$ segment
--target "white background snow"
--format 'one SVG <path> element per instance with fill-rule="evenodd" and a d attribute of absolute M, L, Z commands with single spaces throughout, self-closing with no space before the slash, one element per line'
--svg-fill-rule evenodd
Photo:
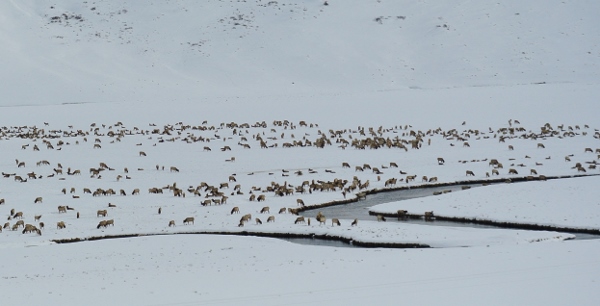
<path fill-rule="evenodd" d="M 498 177 L 509 178 L 508 169 L 514 167 L 522 178 L 533 169 L 546 177 L 582 174 L 572 167 L 579 161 L 587 168 L 586 176 L 600 173 L 587 167 L 599 156 L 583 150 L 600 148 L 598 115 L 600 44 L 597 1 L 327 1 L 232 1 L 0 1 L 0 127 L 0 171 L 25 177 L 34 171 L 39 178 L 17 183 L 12 176 L 0 179 L 0 215 L 7 218 L 11 208 L 23 212 L 25 223 L 36 224 L 35 214 L 46 224 L 41 236 L 4 229 L 0 236 L 0 295 L 3 304 L 40 305 L 232 305 L 347 304 L 476 305 L 597 305 L 600 300 L 600 240 L 571 240 L 568 233 L 497 229 L 459 228 L 361 220 L 355 228 L 344 218 L 339 227 L 326 223 L 294 224 L 295 215 L 277 213 L 281 207 L 295 208 L 300 197 L 308 206 L 344 198 L 340 191 L 279 197 L 267 192 L 265 202 L 249 202 L 251 186 L 264 188 L 273 182 L 298 186 L 305 180 L 359 179 L 380 190 L 387 179 L 417 175 L 416 181 L 396 185 L 422 185 L 421 176 L 437 176 L 440 182 L 486 179 L 491 157 L 505 164 Z M 578 178 L 495 185 L 441 195 L 379 205 L 371 210 L 390 213 L 403 208 L 414 214 L 432 210 L 441 215 L 600 230 L 598 176 Z M 301 245 L 271 238 L 207 235 L 169 235 L 189 232 L 234 233 L 239 231 L 327 235 L 367 242 L 414 243 L 431 245 L 431 249 L 367 249 Z M 410 139 L 409 131 L 457 130 L 471 145 L 437 134 L 427 135 L 421 149 L 342 149 L 329 131 L 342 130 L 344 140 L 369 138 L 368 127 L 382 128 L 382 137 Z M 229 182 L 227 205 L 202 207 L 206 192 L 197 197 L 186 190 L 203 182 L 218 186 L 234 174 L 238 182 Z M 547 123 L 560 134 L 554 137 L 498 139 L 500 129 L 523 127 L 517 135 L 536 133 Z M 50 240 L 126 234 L 156 234 L 160 236 L 55 244 Z M 62 138 L 44 138 L 55 147 L 49 150 L 41 139 L 16 138 L 18 127 L 30 132 L 35 127 Z M 333 142 L 331 146 L 282 148 L 285 142 L 319 139 L 323 134 Z M 147 189 L 175 184 L 186 192 L 186 198 L 148 194 Z M 123 189 L 128 195 L 91 197 L 82 188 Z M 238 128 L 249 141 L 221 123 L 253 124 L 265 121 L 268 128 Z M 116 226 L 97 230 L 100 209 L 107 209 Z M 92 179 L 87 171 L 102 161 L 114 169 Z M 372 171 L 356 172 L 354 167 L 367 163 L 382 170 L 380 182 Z M 110 130 L 134 131 L 119 141 L 107 135 Z M 57 213 L 58 205 L 69 205 L 82 215 Z M 259 135 L 277 148 L 262 149 L 253 137 Z M 173 127 L 172 135 L 151 134 L 154 128 Z M 240 229 L 239 217 L 250 212 L 253 219 Z M 289 120 L 296 129 L 273 125 L 274 120 Z M 212 140 L 208 142 L 184 142 L 190 135 Z M 49 177 L 60 162 L 66 173 Z M 243 195 L 231 195 L 234 184 L 241 184 Z M 90 135 L 67 137 L 62 133 L 80 131 Z M 188 215 L 196 218 L 194 225 L 181 224 Z M 82 171 L 80 176 L 66 174 L 67 167 Z M 234 205 L 240 207 L 241 215 L 229 214 Z M 60 230 L 54 225 L 63 220 L 68 228 Z M 319 125 L 299 127 L 300 120 Z M 49 160 L 50 166 L 35 166 L 41 160 Z M 270 206 L 270 214 L 258 213 L 265 206 Z M 437 165 L 436 157 L 444 157 L 446 164 Z M 476 177 L 465 177 L 466 170 L 474 171 Z M 275 223 L 266 223 L 268 215 L 275 216 Z M 383 169 L 393 161 L 400 167 Z M 67 192 L 73 186 L 79 199 Z M 97 137 L 102 148 L 92 148 Z M 27 163 L 19 169 L 14 159 Z M 216 129 L 182 129 L 188 126 Z M 130 195 L 138 187 L 141 195 Z M 33 203 L 41 195 L 44 203 Z"/>

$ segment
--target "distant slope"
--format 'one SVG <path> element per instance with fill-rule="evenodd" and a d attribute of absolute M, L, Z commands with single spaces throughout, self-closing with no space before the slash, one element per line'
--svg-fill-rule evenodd
<path fill-rule="evenodd" d="M 503 1 L 330 0 L 326 7 L 322 0 L 266 1 L 167 0 L 139 1 L 106 0 L 84 1 L 56 1 L 16 0 L 0 2 L 0 88 L 4 97 L 0 105 L 47 104 L 71 102 L 146 101 L 195 101 L 198 97 L 322 93 L 345 93 L 416 88 L 432 89 L 481 86 L 510 86 L 540 83 L 598 83 L 600 67 L 600 28 L 597 21 L 600 5 L 599 1 Z"/>

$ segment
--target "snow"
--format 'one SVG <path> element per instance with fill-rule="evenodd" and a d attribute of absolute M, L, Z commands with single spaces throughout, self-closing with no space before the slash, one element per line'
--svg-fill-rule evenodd
<path fill-rule="evenodd" d="M 0 293 L 7 304 L 127 304 L 131 305 L 264 304 L 396 304 L 399 300 L 414 305 L 598 304 L 598 240 L 571 240 L 571 233 L 435 226 L 361 220 L 351 227 L 352 219 L 340 219 L 341 225 L 319 224 L 311 211 L 311 224 L 294 224 L 297 215 L 276 213 L 282 208 L 297 208 L 296 198 L 308 206 L 355 197 L 358 189 L 343 195 L 341 190 L 279 196 L 251 189 L 277 185 L 299 186 L 305 181 L 359 180 L 371 189 L 384 189 L 386 179 L 397 178 L 397 187 L 428 185 L 421 177 L 438 177 L 438 183 L 487 180 L 490 159 L 497 159 L 505 166 L 489 179 L 527 177 L 533 169 L 546 177 L 583 175 L 587 177 L 495 185 L 429 197 L 376 205 L 371 212 L 394 212 L 401 208 L 417 214 L 432 210 L 439 215 L 598 230 L 598 169 L 592 169 L 599 156 L 584 149 L 599 149 L 597 113 L 599 52 L 596 1 L 439 1 L 327 1 L 242 1 L 56 1 L 52 4 L 27 0 L 0 2 L 0 90 L 0 171 L 28 178 L 26 182 L 14 181 L 14 175 L 0 179 L 0 215 L 8 217 L 11 209 L 22 211 L 25 223 L 38 225 L 35 214 L 46 224 L 41 236 L 4 229 L 0 235 L 1 265 Z M 345 248 L 303 245 L 270 238 L 210 234 L 239 232 L 337 237 L 363 243 L 411 243 L 432 246 L 428 249 Z M 376 137 L 412 141 L 411 131 L 423 131 L 423 147 L 360 149 L 340 143 Z M 188 191 L 204 183 L 213 186 L 228 182 L 230 187 L 219 189 L 229 197 L 224 205 L 201 206 L 208 192 L 202 187 L 199 197 Z M 51 240 L 138 234 L 142 237 L 55 244 Z M 325 136 L 332 145 L 284 148 L 284 143 L 315 141 Z M 148 194 L 148 189 L 175 185 L 187 195 L 177 198 L 167 187 L 162 194 Z M 93 196 L 82 191 L 114 188 L 116 196 Z M 91 177 L 88 170 L 102 162 L 113 168 Z M 365 164 L 381 169 L 382 174 L 354 169 Z M 267 196 L 264 202 L 249 201 L 250 192 Z M 114 219 L 114 227 L 95 228 L 104 219 Z M 253 219 L 238 228 L 241 216 L 250 213 Z M 60 214 L 56 207 L 66 205 L 75 209 Z M 261 150 L 257 134 L 271 147 Z M 45 138 L 28 138 L 24 133 L 39 133 Z M 183 225 L 186 217 L 195 217 L 195 224 Z M 67 175 L 67 169 L 80 170 L 82 175 Z M 108 217 L 97 217 L 97 211 L 107 209 Z M 587 170 L 583 173 L 574 168 L 577 161 Z M 415 182 L 405 183 L 407 175 L 416 175 Z M 66 229 L 55 228 L 58 221 L 65 221 Z M 557 134 L 541 133 L 543 125 Z M 119 140 L 108 133 L 126 133 Z M 64 175 L 54 173 L 61 163 Z M 233 193 L 237 183 L 243 195 Z M 236 205 L 241 214 L 230 214 Z M 269 205 L 268 215 L 259 211 Z M 51 164 L 36 166 L 43 159 Z M 286 120 L 292 125 L 275 125 Z"/>

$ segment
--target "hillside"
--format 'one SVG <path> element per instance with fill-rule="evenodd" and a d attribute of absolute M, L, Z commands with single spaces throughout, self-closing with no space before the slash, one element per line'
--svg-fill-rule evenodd
<path fill-rule="evenodd" d="M 116 1 L 112 0 L 78 1 L 57 0 L 52 2 L 24 0 L 0 2 L 0 64 L 3 68 L 0 83 L 4 98 L 0 105 L 28 105 L 74 103 L 195 101 L 208 97 L 245 97 L 327 95 L 396 91 L 443 90 L 456 88 L 529 86 L 539 84 L 570 84 L 595 85 L 600 69 L 600 31 L 595 22 L 600 5 L 597 1 L 355 1 L 330 1 L 325 6 L 322 0 L 269 1 L 263 0 L 241 1 Z"/>

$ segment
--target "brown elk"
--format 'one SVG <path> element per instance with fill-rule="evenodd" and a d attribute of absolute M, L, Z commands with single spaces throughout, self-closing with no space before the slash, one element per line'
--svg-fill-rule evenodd
<path fill-rule="evenodd" d="M 497 169 L 493 169 L 492 171 L 492 175 L 499 175 L 499 171 Z"/>
<path fill-rule="evenodd" d="M 298 217 L 297 217 L 294 223 L 295 224 L 301 223 L 305 223 L 305 218 L 302 216 Z"/>
<path fill-rule="evenodd" d="M 438 157 L 437 159 L 438 165 L 442 165 L 446 162 L 445 161 L 442 157 Z"/>
<path fill-rule="evenodd" d="M 469 170 L 466 170 L 466 176 L 475 176 L 473 171 Z"/>
<path fill-rule="evenodd" d="M 433 211 L 429 211 L 424 213 L 424 218 L 426 221 L 430 221 L 434 219 L 435 217 Z"/>
<path fill-rule="evenodd" d="M 231 214 L 238 213 L 240 213 L 239 207 L 235 206 L 237 207 L 233 207 L 232 211 L 231 209 Z"/>
<path fill-rule="evenodd" d="M 267 205 L 266 207 L 263 207 L 260 212 L 261 214 L 264 213 L 270 213 L 270 209 Z"/>
<path fill-rule="evenodd" d="M 170 172 L 180 172 L 178 168 L 173 166 L 170 167 Z"/>
<path fill-rule="evenodd" d="M 269 216 L 267 220 L 267 223 L 271 222 L 275 222 L 275 216 Z"/>
<path fill-rule="evenodd" d="M 351 224 L 351 226 L 357 226 L 358 222 L 358 220 L 356 217 Z"/>
<path fill-rule="evenodd" d="M 298 199 L 297 200 L 296 199 L 297 205 L 304 207 L 305 205 L 305 204 L 302 199 Z"/>
<path fill-rule="evenodd" d="M 97 226 L 97 229 L 100 229 L 101 227 L 106 228 L 107 226 L 107 221 L 105 220 L 103 220 L 99 222 Z"/>
<path fill-rule="evenodd" d="M 428 182 L 437 182 L 438 180 L 438 178 L 436 177 L 432 177 L 430 178 L 429 178 Z"/>
<path fill-rule="evenodd" d="M 510 174 L 518 174 L 517 170 L 513 168 L 510 168 L 508 172 Z"/>
<path fill-rule="evenodd" d="M 194 224 L 194 217 L 188 217 L 184 219 L 183 222 L 184 225 L 187 224 L 191 223 Z"/>
<path fill-rule="evenodd" d="M 279 214 L 286 213 L 286 211 L 287 211 L 285 207 L 281 208 L 280 207 Z"/>
<path fill-rule="evenodd" d="M 345 162 L 343 162 L 342 165 L 343 168 L 350 168 L 350 167 L 349 163 Z"/>
<path fill-rule="evenodd" d="M 61 213 L 66 213 L 67 211 L 66 206 L 58 206 L 58 212 Z"/>
<path fill-rule="evenodd" d="M 66 223 L 65 225 L 64 221 L 61 221 L 57 222 L 57 229 L 62 229 L 66 228 Z"/>
<path fill-rule="evenodd" d="M 399 220 L 401 220 L 406 218 L 407 216 L 407 212 L 408 214 L 407 210 L 399 210 L 397 211 L 398 219 Z"/>
<path fill-rule="evenodd" d="M 97 213 L 97 217 L 101 217 L 99 216 L 106 217 L 107 215 L 107 210 L 98 210 Z"/>
<path fill-rule="evenodd" d="M 544 144 L 540 143 L 537 143 L 537 148 L 545 148 Z"/>
<path fill-rule="evenodd" d="M 262 223 L 262 221 L 258 218 L 256 218 L 255 221 L 257 225 L 263 224 Z"/>
<path fill-rule="evenodd" d="M 533 175 L 538 175 L 537 171 L 534 169 L 530 169 L 530 174 Z"/>
<path fill-rule="evenodd" d="M 340 219 L 334 218 L 332 218 L 332 226 L 337 225 L 337 226 L 341 226 L 341 224 L 339 220 Z"/>
<path fill-rule="evenodd" d="M 266 198 L 264 194 L 262 194 L 258 196 L 257 199 L 258 202 L 265 201 Z"/>
<path fill-rule="evenodd" d="M 35 221 L 39 221 L 41 219 L 42 215 L 35 215 L 34 218 Z"/>
<path fill-rule="evenodd" d="M 143 151 L 140 151 L 139 154 L 139 156 L 144 156 L 144 157 L 148 155 Z"/>
<path fill-rule="evenodd" d="M 174 227 L 175 225 L 175 221 L 174 220 L 170 220 L 168 226 L 170 227 Z"/>

